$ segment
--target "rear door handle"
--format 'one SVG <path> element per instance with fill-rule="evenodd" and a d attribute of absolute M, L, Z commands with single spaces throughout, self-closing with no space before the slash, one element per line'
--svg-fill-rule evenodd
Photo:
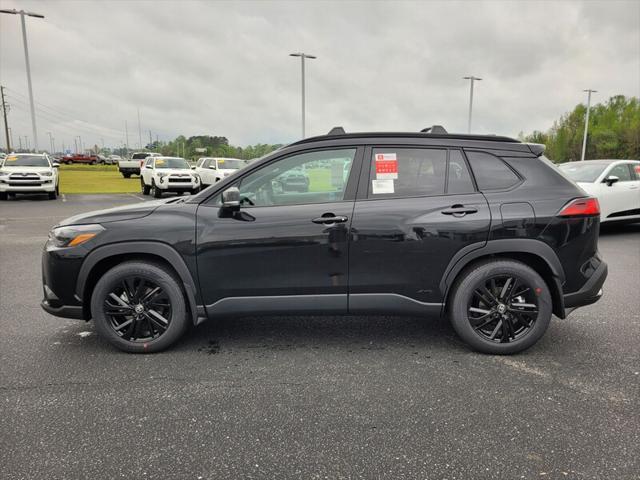
<path fill-rule="evenodd" d="M 442 214 L 447 215 L 451 215 L 457 217 L 463 217 L 468 214 L 472 214 L 478 212 L 477 208 L 471 207 L 466 207 L 462 205 L 454 205 L 448 209 L 441 211 Z"/>
<path fill-rule="evenodd" d="M 318 224 L 324 224 L 345 223 L 349 218 L 345 216 L 338 216 L 331 214 L 324 214 L 323 216 L 313 219 L 312 222 Z"/>

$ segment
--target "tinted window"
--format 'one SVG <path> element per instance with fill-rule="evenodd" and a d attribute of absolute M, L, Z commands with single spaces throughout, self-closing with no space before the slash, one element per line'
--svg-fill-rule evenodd
<path fill-rule="evenodd" d="M 457 150 L 450 150 L 449 155 L 447 193 L 452 194 L 470 193 L 474 192 L 474 186 L 468 169 L 461 152 Z"/>
<path fill-rule="evenodd" d="M 259 206 L 273 206 L 335 202 L 343 199 L 346 186 L 356 149 L 350 149 L 310 152 L 284 158 L 269 164 L 245 177 L 236 185 L 240 189 L 242 207 Z"/>
<path fill-rule="evenodd" d="M 371 161 L 371 167 L 369 191 L 368 198 L 387 198 L 438 195 L 444 195 L 447 158 L 447 150 L 433 149 L 410 149 L 387 147 L 374 149 Z"/>
<path fill-rule="evenodd" d="M 146 153 L 134 153 L 132 156 L 132 160 L 138 159 L 138 160 L 147 158 L 150 154 Z"/>
<path fill-rule="evenodd" d="M 191 169 L 188 163 L 185 159 L 179 158 L 169 158 L 163 157 L 165 158 L 155 158 L 155 169 Z"/>
<path fill-rule="evenodd" d="M 479 190 L 499 190 L 509 188 L 517 184 L 520 180 L 518 176 L 500 159 L 492 155 L 483 152 L 467 151 L 466 153 L 478 186 Z"/>
<path fill-rule="evenodd" d="M 614 176 L 618 177 L 620 182 L 631 181 L 631 173 L 627 164 L 620 164 L 613 167 L 606 176 Z"/>
<path fill-rule="evenodd" d="M 48 160 L 46 156 L 40 155 L 8 155 L 4 161 L 4 166 L 7 167 L 32 166 L 35 167 L 49 167 L 50 165 Z"/>

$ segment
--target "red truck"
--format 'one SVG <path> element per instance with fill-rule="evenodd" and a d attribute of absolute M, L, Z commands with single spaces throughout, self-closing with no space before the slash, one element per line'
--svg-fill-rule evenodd
<path fill-rule="evenodd" d="M 90 164 L 94 165 L 98 163 L 99 159 L 97 155 L 89 154 L 68 154 L 63 157 L 62 161 L 67 164 L 79 163 L 86 164 Z"/>

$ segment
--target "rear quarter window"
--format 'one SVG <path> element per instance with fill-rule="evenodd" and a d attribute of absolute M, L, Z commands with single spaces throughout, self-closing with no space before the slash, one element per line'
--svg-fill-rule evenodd
<path fill-rule="evenodd" d="M 472 151 L 466 151 L 467 157 L 477 183 L 479 190 L 503 190 L 508 189 L 520 183 L 520 178 L 504 161 L 493 155 L 484 152 Z"/>

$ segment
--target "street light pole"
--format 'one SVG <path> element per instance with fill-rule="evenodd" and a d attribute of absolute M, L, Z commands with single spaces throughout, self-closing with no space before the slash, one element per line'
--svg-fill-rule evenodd
<path fill-rule="evenodd" d="M 480 81 L 483 79 L 478 77 L 472 76 L 466 76 L 462 78 L 465 79 L 470 80 L 470 98 L 469 102 L 468 125 L 468 133 L 471 133 L 472 117 L 473 98 L 474 86 L 474 81 Z"/>
<path fill-rule="evenodd" d="M 590 108 L 591 94 L 593 93 L 597 93 L 597 91 L 592 89 L 587 89 L 583 92 L 588 92 L 587 110 L 586 111 L 585 126 L 583 140 L 582 150 L 581 157 L 581 161 L 585 160 L 586 149 L 586 145 L 588 132 L 588 128 L 590 112 Z"/>
<path fill-rule="evenodd" d="M 23 39 L 28 87 L 32 127 L 32 131 L 34 140 L 34 150 L 37 154 L 38 148 L 38 141 L 36 124 L 34 100 L 33 96 L 31 75 L 29 57 L 26 31 L 25 16 L 40 18 L 44 19 L 44 15 L 31 12 L 20 11 L 13 9 L 12 10 L 2 9 L 0 13 L 12 14 L 14 15 L 19 14 L 21 18 L 22 35 Z"/>
<path fill-rule="evenodd" d="M 52 132 L 48 131 L 47 134 L 49 135 L 50 143 L 50 149 L 51 147 L 50 153 L 53 154 L 54 152 L 54 140 L 52 134 Z"/>
<path fill-rule="evenodd" d="M 305 138 L 306 134 L 306 124 L 305 101 L 306 94 L 305 91 L 305 59 L 316 59 L 317 57 L 312 55 L 306 54 L 301 52 L 299 53 L 291 53 L 290 56 L 295 57 L 301 57 L 301 79 L 302 109 L 302 138 Z"/>

